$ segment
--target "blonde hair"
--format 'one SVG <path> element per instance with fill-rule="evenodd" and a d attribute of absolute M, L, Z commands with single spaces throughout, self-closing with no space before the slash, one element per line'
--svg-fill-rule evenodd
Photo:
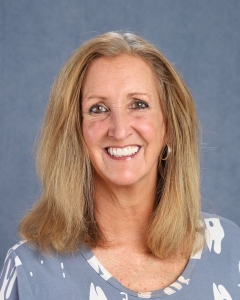
<path fill-rule="evenodd" d="M 40 138 L 37 159 L 37 170 L 43 186 L 43 193 L 36 205 L 21 222 L 19 230 L 21 236 L 31 242 L 37 244 L 41 251 L 53 249 L 60 253 L 68 253 L 77 250 L 81 243 L 86 243 L 93 247 L 99 244 L 104 238 L 94 216 L 94 209 L 92 185 L 93 181 L 91 165 L 82 135 L 81 121 L 81 91 L 84 75 L 89 64 L 94 59 L 100 57 L 115 57 L 122 54 L 127 54 L 137 56 L 149 63 L 156 77 L 159 91 L 160 102 L 166 126 L 167 145 L 170 150 L 166 160 L 162 160 L 166 154 L 167 148 L 164 148 L 159 157 L 159 174 L 156 195 L 156 206 L 149 227 L 146 242 L 151 252 L 161 258 L 166 258 L 175 254 L 181 246 L 184 253 L 190 253 L 197 233 L 202 232 L 199 227 L 200 209 L 200 194 L 198 129 L 199 125 L 193 100 L 189 91 L 176 71 L 163 55 L 152 45 L 136 35 L 129 33 L 110 32 L 94 38 L 83 44 L 69 59 L 58 76 L 53 86 Z"/>

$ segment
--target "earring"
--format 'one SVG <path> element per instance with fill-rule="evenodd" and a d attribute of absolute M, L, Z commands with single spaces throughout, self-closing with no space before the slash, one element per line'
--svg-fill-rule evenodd
<path fill-rule="evenodd" d="M 172 150 L 171 149 L 169 145 L 167 143 L 163 151 L 163 154 L 161 160 L 166 161 L 169 157 L 171 153 Z"/>

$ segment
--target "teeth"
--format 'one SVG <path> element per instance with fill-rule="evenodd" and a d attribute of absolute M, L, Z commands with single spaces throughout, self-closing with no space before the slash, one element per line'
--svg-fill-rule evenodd
<path fill-rule="evenodd" d="M 122 149 L 118 148 L 117 151 L 117 156 L 122 156 Z"/>
<path fill-rule="evenodd" d="M 139 146 L 128 146 L 124 148 L 113 148 L 111 147 L 107 148 L 108 153 L 112 156 L 119 157 L 130 156 L 134 154 L 139 150 Z"/>

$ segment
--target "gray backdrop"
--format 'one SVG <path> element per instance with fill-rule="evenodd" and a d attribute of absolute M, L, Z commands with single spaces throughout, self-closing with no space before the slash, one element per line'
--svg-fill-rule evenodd
<path fill-rule="evenodd" d="M 97 34 L 112 30 L 130 30 L 142 36 L 158 46 L 184 77 L 195 99 L 203 129 L 202 162 L 202 194 L 204 210 L 217 213 L 230 219 L 240 225 L 240 161 L 239 157 L 240 141 L 239 127 L 240 109 L 240 54 L 240 0 L 145 0 L 114 0 L 40 0 L 0 0 L 1 83 L 0 126 L 1 143 L 0 152 L 0 198 L 0 264 L 2 264 L 7 249 L 19 240 L 16 231 L 19 221 L 38 197 L 39 189 L 34 167 L 34 157 L 33 144 L 42 119 L 49 92 L 55 76 L 66 59 L 79 44 Z"/>

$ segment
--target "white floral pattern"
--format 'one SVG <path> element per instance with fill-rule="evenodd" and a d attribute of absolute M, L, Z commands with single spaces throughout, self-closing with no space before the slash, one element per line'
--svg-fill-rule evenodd
<path fill-rule="evenodd" d="M 44 255 L 37 250 L 29 247 L 25 242 L 21 242 L 9 250 L 5 262 L 0 278 L 0 300 L 39 300 L 46 299 L 51 300 L 72 299 L 87 300 L 134 300 L 137 298 L 180 300 L 191 299 L 198 300 L 202 299 L 225 300 L 231 300 L 240 299 L 240 229 L 234 224 L 227 220 L 210 215 L 205 218 L 206 238 L 206 247 L 191 257 L 184 271 L 174 283 L 162 290 L 136 293 L 121 285 L 100 263 L 87 246 L 84 246 L 79 253 L 68 256 L 56 255 L 50 256 Z"/>

